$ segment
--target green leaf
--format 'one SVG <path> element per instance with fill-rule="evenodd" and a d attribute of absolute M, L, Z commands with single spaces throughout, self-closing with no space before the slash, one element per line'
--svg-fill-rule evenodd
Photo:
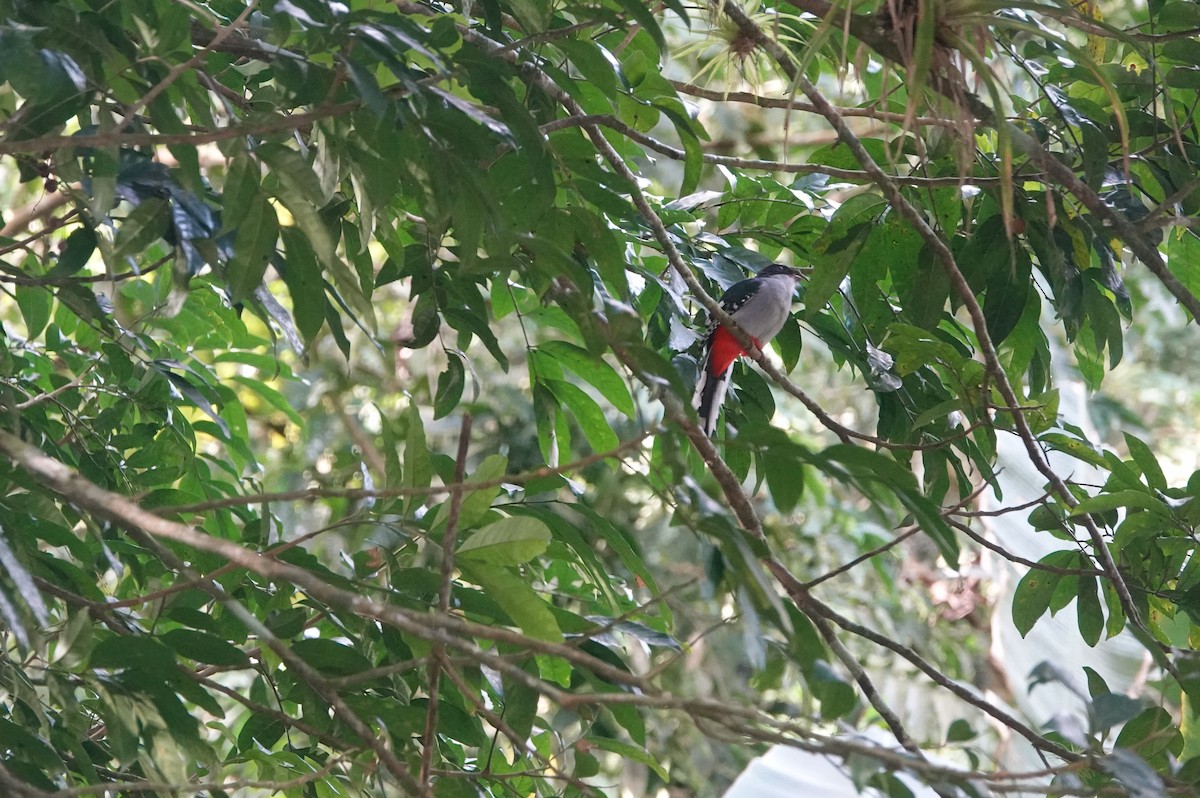
<path fill-rule="evenodd" d="M 489 488 L 483 488 L 467 493 L 460 505 L 459 520 L 460 528 L 468 529 L 473 527 L 486 516 L 501 489 L 499 485 Z M 467 482 L 486 482 L 499 479 L 504 476 L 509 461 L 504 455 L 494 454 L 488 456 L 467 478 Z M 433 526 L 438 527 L 444 522 L 449 510 L 449 503 L 447 500 L 440 509 Z"/>
<path fill-rule="evenodd" d="M 550 357 L 562 366 L 590 384 L 620 412 L 633 419 L 635 412 L 633 401 L 627 385 L 613 367 L 603 360 L 582 348 L 564 341 L 549 341 L 539 345 L 535 351 Z"/>
<path fill-rule="evenodd" d="M 545 552 L 551 540 L 551 532 L 543 522 L 533 517 L 525 516 L 515 516 L 501 519 L 480 529 L 463 542 L 457 552 L 458 557 L 502 566 L 517 565 L 530 561 Z"/>
<path fill-rule="evenodd" d="M 586 505 L 578 504 L 572 508 L 589 520 L 595 532 L 601 536 L 617 555 L 623 565 L 641 580 L 653 594 L 659 594 L 659 589 L 656 579 L 637 549 L 638 541 L 631 530 L 624 529 Z"/>
<path fill-rule="evenodd" d="M 605 97 L 614 98 L 620 95 L 625 81 L 618 61 L 609 51 L 596 42 L 587 40 L 567 39 L 554 44 L 567 54 L 572 64 L 587 81 L 599 88 Z"/>
<path fill-rule="evenodd" d="M 431 291 L 420 294 L 417 298 L 412 313 L 412 338 L 403 342 L 406 347 L 413 349 L 419 349 L 428 345 L 437 335 L 440 329 L 441 321 L 435 296 Z"/>
<path fill-rule="evenodd" d="M 821 717 L 826 720 L 833 720 L 847 714 L 857 706 L 858 702 L 854 687 L 835 673 L 825 661 L 816 659 L 810 671 L 805 671 L 805 678 L 814 695 L 821 704 Z"/>
<path fill-rule="evenodd" d="M 1029 296 L 1031 261 L 1025 249 L 1008 237 L 1001 214 L 995 214 L 984 219 L 958 255 L 957 259 L 974 292 L 983 295 L 984 312 L 988 330 L 995 343 L 999 344 L 1014 330 L 1023 315 L 1025 304 Z"/>
<path fill-rule="evenodd" d="M 667 48 L 663 33 L 659 26 L 656 16 L 647 5 L 639 0 L 616 0 L 620 5 L 653 40 L 661 52 Z"/>
<path fill-rule="evenodd" d="M 54 268 L 46 275 L 50 277 L 65 277 L 75 274 L 85 266 L 96 248 L 97 239 L 94 229 L 88 226 L 83 226 L 74 231 L 68 236 L 63 249 Z"/>
<path fill-rule="evenodd" d="M 805 482 L 804 468 L 798 466 L 794 459 L 776 454 L 769 450 L 763 454 L 762 466 L 773 501 L 780 512 L 786 514 L 794 510 L 803 494 Z"/>
<path fill-rule="evenodd" d="M 1099 514 L 1123 507 L 1128 508 L 1137 508 L 1147 510 L 1161 518 L 1170 518 L 1170 511 L 1162 501 L 1149 493 L 1137 490 L 1122 490 L 1112 493 L 1103 493 L 1084 500 L 1071 510 L 1071 517 L 1080 517 L 1090 514 Z"/>
<path fill-rule="evenodd" d="M 456 352 L 447 352 L 447 369 L 439 375 L 434 400 L 434 420 L 447 416 L 459 405 L 465 385 L 465 371 L 461 357 Z"/>
<path fill-rule="evenodd" d="M 333 640 L 322 638 L 304 638 L 291 643 L 292 651 L 317 670 L 326 675 L 344 676 L 361 672 L 371 668 L 373 663 L 352 647 Z"/>
<path fill-rule="evenodd" d="M 288 195 L 302 200 L 315 208 L 321 208 L 327 200 L 320 181 L 308 160 L 296 150 L 277 144 L 264 144 L 255 151 L 258 156 L 269 168 L 272 174 L 281 184 Z"/>
<path fill-rule="evenodd" d="M 294 637 L 302 632 L 309 614 L 302 608 L 290 608 L 281 610 L 272 610 L 266 614 L 265 624 L 270 631 L 278 637 L 285 640 Z"/>
<path fill-rule="evenodd" d="M 1108 464 L 1101 453 L 1091 446 L 1088 442 L 1060 433 L 1044 433 L 1039 437 L 1039 441 L 1058 451 L 1062 452 L 1092 465 L 1108 470 Z"/>
<path fill-rule="evenodd" d="M 810 319 L 822 311 L 848 274 L 879 216 L 886 209 L 886 199 L 872 194 L 855 195 L 840 207 L 825 230 L 812 248 L 811 255 L 814 271 L 805 289 L 805 316 Z"/>
<path fill-rule="evenodd" d="M 590 778 L 596 776 L 600 770 L 600 763 L 598 759 L 588 751 L 584 751 L 576 750 L 574 756 L 575 767 L 573 773 L 574 777 L 578 779 Z"/>
<path fill-rule="evenodd" d="M 1167 251 L 1172 273 L 1193 296 L 1200 296 L 1200 238 L 1191 230 L 1180 228 L 1167 235 Z"/>
<path fill-rule="evenodd" d="M 665 782 L 670 782 L 670 776 L 658 758 L 653 755 L 643 747 L 627 743 L 605 736 L 589 737 L 589 741 L 599 749 L 618 754 L 621 758 L 638 762 L 650 768 Z"/>
<path fill-rule="evenodd" d="M 45 328 L 50 318 L 53 301 L 53 296 L 48 288 L 41 286 L 16 285 L 14 289 L 18 307 L 25 325 L 27 338 L 31 340 L 38 338 Z"/>
<path fill-rule="evenodd" d="M 1109 146 L 1108 139 L 1098 126 L 1089 121 L 1083 121 L 1080 125 L 1080 132 L 1082 139 L 1083 164 L 1086 183 L 1094 190 L 1099 190 L 1105 177 L 1109 160 Z"/>
<path fill-rule="evenodd" d="M 540 693 L 524 681 L 505 673 L 503 677 L 503 694 L 504 700 L 503 709 L 505 720 L 517 733 L 521 739 L 527 739 L 532 731 L 532 727 L 537 715 Z M 536 666 L 528 661 L 521 669 L 526 673 L 536 678 L 537 672 Z"/>
<path fill-rule="evenodd" d="M 1165 491 L 1168 487 L 1168 483 L 1155 455 L 1149 446 L 1144 442 L 1126 431 L 1124 438 L 1131 455 L 1136 465 L 1140 468 L 1148 486 L 1157 491 Z"/>
<path fill-rule="evenodd" d="M 242 154 L 232 159 L 226 172 L 222 196 L 222 225 L 221 232 L 228 232 L 236 229 L 249 211 L 251 205 L 260 195 L 259 163 L 247 155 Z"/>
<path fill-rule="evenodd" d="M 179 655 L 196 661 L 214 665 L 227 666 L 248 666 L 250 662 L 248 656 L 241 650 L 224 639 L 205 632 L 183 629 L 175 629 L 162 634 L 160 639 L 174 650 Z"/>
<path fill-rule="evenodd" d="M 402 487 L 419 490 L 427 488 L 431 484 L 433 471 L 430 455 L 426 440 L 424 424 L 417 405 L 411 402 L 407 414 L 407 430 L 404 457 L 403 478 Z M 407 505 L 410 511 L 424 504 L 424 498 L 418 495 L 410 498 Z"/>
<path fill-rule="evenodd" d="M 1077 609 L 1078 627 L 1084 642 L 1093 647 L 1098 643 L 1104 630 L 1104 616 L 1099 597 L 1098 588 L 1095 577 L 1089 575 L 1079 577 Z"/>
<path fill-rule="evenodd" d="M 1036 622 L 1048 609 L 1055 589 L 1062 577 L 1060 574 L 1031 568 L 1019 582 L 1013 594 L 1012 613 L 1014 624 L 1022 637 L 1026 636 Z M 1040 560 L 1040 563 L 1060 568 L 1079 568 L 1079 553 L 1072 551 L 1058 551 L 1050 554 Z"/>
<path fill-rule="evenodd" d="M 1119 749 L 1127 749 L 1136 753 L 1143 760 L 1153 760 L 1177 745 L 1179 738 L 1178 729 L 1169 712 L 1164 707 L 1152 706 L 1144 710 L 1123 727 L 1115 742 Z"/>
<path fill-rule="evenodd" d="M 576 386 L 564 381 L 551 379 L 544 382 L 558 400 L 571 411 L 592 448 L 596 452 L 605 452 L 616 448 L 620 441 L 605 417 L 602 410 L 592 397 Z"/>
<path fill-rule="evenodd" d="M 444 699 L 439 709 L 439 732 L 452 739 L 473 747 L 482 748 L 488 744 L 488 738 L 477 715 L 467 713 L 450 701 Z M 418 717 L 423 719 L 427 713 L 428 699 L 418 699 L 413 701 L 412 708 L 418 711 Z"/>
<path fill-rule="evenodd" d="M 237 375 L 233 379 L 257 394 L 270 405 L 288 417 L 291 422 L 302 428 L 306 425 L 303 419 L 292 406 L 290 402 L 276 389 L 259 380 Z"/>
<path fill-rule="evenodd" d="M 175 656 L 171 649 L 151 637 L 132 635 L 110 637 L 97 644 L 93 649 L 89 658 L 89 665 L 93 668 L 119 669 L 126 668 L 150 673 L 167 669 L 173 670 L 176 664 Z"/>
<path fill-rule="evenodd" d="M 927 243 L 923 243 L 909 271 L 898 269 L 895 263 L 890 267 L 897 286 L 905 316 L 914 326 L 927 330 L 934 330 L 940 321 L 950 294 L 950 279 L 943 268 L 930 266 L 934 259 Z"/>
<path fill-rule="evenodd" d="M 679 192 L 679 196 L 687 196 L 695 191 L 702 175 L 704 154 L 700 138 L 686 126 L 676 122 L 676 129 L 684 148 L 685 157 L 684 162 L 684 171 Z M 674 120 L 675 116 L 669 113 L 666 109 L 661 109 L 666 113 Z"/>
<path fill-rule="evenodd" d="M 1125 723 L 1135 717 L 1145 709 L 1143 702 L 1119 693 L 1105 692 L 1095 697 L 1092 702 L 1090 710 L 1093 726 L 1100 731 L 1105 731 L 1117 725 Z"/>
<path fill-rule="evenodd" d="M 346 68 L 352 83 L 365 104 L 372 112 L 381 117 L 386 116 L 388 108 L 387 102 L 372 71 L 352 58 L 347 58 L 339 54 L 338 59 Z"/>
<path fill-rule="evenodd" d="M 280 719 L 274 716 L 255 714 L 249 714 L 237 736 L 237 749 L 243 752 L 251 750 L 257 745 L 266 750 L 270 750 L 286 731 L 286 727 Z"/>
<path fill-rule="evenodd" d="M 75 61 L 64 52 L 50 49 L 35 49 L 34 38 L 18 24 L 5 29 L 0 35 L 0 72 L 18 93 L 27 98 L 40 97 L 55 104 L 66 98 L 86 89 L 85 75 Z"/>
<path fill-rule="evenodd" d="M 555 465 L 568 459 L 570 434 L 565 415 L 561 411 L 559 401 L 543 383 L 535 382 L 533 386 L 533 405 L 539 448 L 544 461 L 549 464 Z"/>
<path fill-rule="evenodd" d="M 1111 754 L 1099 760 L 1100 768 L 1113 776 L 1132 798 L 1156 798 L 1166 794 L 1166 787 L 1161 776 L 1138 754 L 1125 748 L 1115 748 Z"/>
<path fill-rule="evenodd" d="M 123 221 L 118 229 L 113 251 L 113 260 L 120 263 L 128 259 L 135 259 L 152 243 L 162 237 L 166 231 L 170 214 L 170 210 L 166 201 L 158 198 L 149 198 L 137 205 Z"/>
<path fill-rule="evenodd" d="M 280 188 L 271 192 L 292 215 L 295 225 L 308 240 L 313 252 L 348 306 L 347 313 L 353 308 L 355 322 L 370 328 L 375 326 L 374 308 L 358 277 L 339 256 L 337 246 L 340 229 L 332 230 L 317 211 L 326 201 L 319 180 L 309 163 L 298 153 L 278 145 L 261 147 L 257 152 L 271 167 L 272 173 L 280 182 Z"/>
<path fill-rule="evenodd" d="M 1132 512 L 1127 514 L 1125 518 L 1119 525 L 1114 535 L 1112 546 L 1114 554 L 1118 554 L 1131 544 L 1169 534 L 1171 527 L 1163 522 L 1162 518 L 1152 513 L 1146 512 Z"/>
<path fill-rule="evenodd" d="M 325 322 L 328 303 L 320 268 L 308 241 L 295 227 L 285 227 L 280 231 L 287 255 L 281 262 L 276 262 L 277 271 L 282 275 L 292 301 L 292 310 L 296 326 L 306 343 L 311 343 Z"/>
<path fill-rule="evenodd" d="M 861 165 L 849 147 L 838 141 L 833 144 L 822 146 L 813 151 L 806 159 L 808 163 L 825 165 L 843 169 L 860 169 Z M 891 159 L 888 153 L 888 144 L 879 139 L 865 138 L 860 142 L 876 163 L 888 163 Z M 876 197 L 880 202 L 874 204 L 881 205 L 883 201 L 883 197 Z M 851 200 L 856 200 L 864 195 L 855 195 Z M 845 204 L 850 204 L 850 200 Z"/>
<path fill-rule="evenodd" d="M 23 727 L 5 718 L 0 718 L 0 743 L 8 751 L 19 756 L 19 758 L 33 763 L 48 773 L 64 772 L 66 766 L 51 742 L 34 733 L 32 729 Z M 6 767 L 12 767 L 12 759 L 6 762 Z"/>
<path fill-rule="evenodd" d="M 484 310 L 481 307 L 473 311 L 467 311 L 460 308 L 445 308 L 443 314 L 447 323 L 456 330 L 473 335 L 479 338 L 504 371 L 508 370 L 509 364 L 507 356 L 501 347 L 498 340 L 488 324 Z"/>
<path fill-rule="evenodd" d="M 279 223 L 273 204 L 264 196 L 259 194 L 249 204 L 245 215 L 238 224 L 234 247 L 234 254 L 228 265 L 228 277 L 232 302 L 240 303 L 261 284 L 271 257 L 274 253 L 279 234 Z"/>
<path fill-rule="evenodd" d="M 964 742 L 975 738 L 977 735 L 968 722 L 962 718 L 958 718 L 951 723 L 948 729 L 946 738 L 947 742 Z"/>
<path fill-rule="evenodd" d="M 461 563 L 464 574 L 471 581 L 481 586 L 492 600 L 498 603 L 524 633 L 534 638 L 554 642 L 562 642 L 562 633 L 548 604 L 531 588 L 526 580 L 508 568 L 468 560 Z"/>

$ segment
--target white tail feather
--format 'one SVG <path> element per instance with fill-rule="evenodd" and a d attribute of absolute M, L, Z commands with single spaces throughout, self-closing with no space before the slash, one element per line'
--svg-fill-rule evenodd
<path fill-rule="evenodd" d="M 732 362 L 723 375 L 713 375 L 709 373 L 707 358 L 702 365 L 701 372 L 693 399 L 693 406 L 698 413 L 702 428 L 706 434 L 710 437 L 714 434 L 720 411 L 727 393 L 733 367 Z"/>

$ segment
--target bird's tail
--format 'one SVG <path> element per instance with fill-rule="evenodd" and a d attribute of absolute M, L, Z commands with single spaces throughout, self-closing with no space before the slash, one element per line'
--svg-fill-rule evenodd
<path fill-rule="evenodd" d="M 710 367 L 710 357 L 705 357 L 693 399 L 693 405 L 697 412 L 703 431 L 710 437 L 714 434 L 720 410 L 726 395 L 733 366 L 732 361 L 722 373 L 713 373 Z"/>
<path fill-rule="evenodd" d="M 725 327 L 719 326 L 711 334 L 706 343 L 706 353 L 701 365 L 700 374 L 693 399 L 693 405 L 696 410 L 705 433 L 711 437 L 715 431 L 718 415 L 726 395 L 734 362 L 746 352 Z"/>

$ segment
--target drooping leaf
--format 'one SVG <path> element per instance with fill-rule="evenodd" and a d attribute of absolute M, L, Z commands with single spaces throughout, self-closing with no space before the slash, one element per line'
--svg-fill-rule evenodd
<path fill-rule="evenodd" d="M 451 413 L 458 406 L 465 384 L 465 371 L 461 357 L 456 352 L 447 352 L 447 369 L 439 375 L 434 400 L 434 420 L 439 419 Z"/>
<path fill-rule="evenodd" d="M 245 214 L 237 228 L 234 246 L 234 255 L 227 267 L 232 302 L 242 302 L 262 281 L 271 258 L 274 253 L 279 234 L 279 223 L 274 207 L 266 197 L 260 194 L 250 202 Z"/>

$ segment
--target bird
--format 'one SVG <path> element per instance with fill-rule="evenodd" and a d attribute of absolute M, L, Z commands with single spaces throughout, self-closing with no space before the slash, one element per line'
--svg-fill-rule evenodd
<path fill-rule="evenodd" d="M 790 314 L 794 294 L 798 281 L 803 275 L 801 270 L 774 262 L 760 271 L 756 275 L 733 284 L 720 299 L 721 308 L 731 316 L 744 333 L 761 349 L 780 331 Z M 715 431 L 718 415 L 726 394 L 735 359 L 747 353 L 729 328 L 710 317 L 704 345 L 704 353 L 693 402 L 705 434 L 711 437 Z"/>

